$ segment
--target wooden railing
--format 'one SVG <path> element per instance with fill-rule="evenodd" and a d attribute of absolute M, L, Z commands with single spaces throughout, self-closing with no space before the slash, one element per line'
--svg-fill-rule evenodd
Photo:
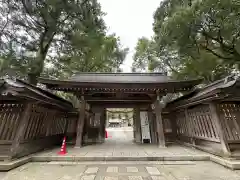
<path fill-rule="evenodd" d="M 17 137 L 17 133 L 21 127 L 20 122 L 23 121 L 23 114 L 25 110 L 26 106 L 20 103 L 12 104 L 8 104 L 1 101 L 0 108 L 0 156 L 1 156 L 0 160 L 23 156 L 52 146 L 57 144 L 61 144 L 64 133 L 68 133 L 71 137 L 76 133 L 76 125 L 78 117 L 78 113 L 76 112 L 73 113 L 65 111 L 65 112 L 57 108 L 53 108 L 44 107 L 44 104 L 32 104 L 30 111 L 28 115 L 24 120 L 26 123 L 23 133 L 20 138 L 19 141 L 20 144 L 15 149 L 13 154 L 12 149 Z M 66 129 L 67 120 L 69 124 Z"/>
<path fill-rule="evenodd" d="M 223 131 L 228 142 L 232 143 L 236 142 L 240 142 L 240 104 L 239 104 L 232 102 L 226 102 L 224 103 L 218 104 L 217 108 L 218 110 L 220 119 L 222 124 L 223 130 Z"/>

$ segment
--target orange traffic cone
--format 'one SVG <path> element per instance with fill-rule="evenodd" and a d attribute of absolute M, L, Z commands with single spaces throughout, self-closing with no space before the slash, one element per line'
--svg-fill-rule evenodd
<path fill-rule="evenodd" d="M 108 133 L 105 129 L 105 138 L 108 138 Z"/>
<path fill-rule="evenodd" d="M 66 150 L 66 137 L 64 137 L 63 140 L 62 144 L 61 149 L 58 153 L 60 155 L 65 155 L 67 153 Z"/>

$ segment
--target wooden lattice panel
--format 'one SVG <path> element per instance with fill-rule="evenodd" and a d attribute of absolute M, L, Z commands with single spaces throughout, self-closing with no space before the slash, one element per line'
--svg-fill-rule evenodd
<path fill-rule="evenodd" d="M 65 115 L 66 114 L 56 113 L 55 115 L 52 123 L 51 126 L 50 134 L 48 135 L 55 135 L 64 133 L 64 128 L 66 124 L 67 119 Z"/>
<path fill-rule="evenodd" d="M 164 127 L 164 132 L 169 133 L 173 132 L 172 131 L 172 127 L 170 119 L 166 118 L 163 119 Z"/>
<path fill-rule="evenodd" d="M 46 136 L 47 125 L 47 121 L 49 117 L 50 113 L 50 110 L 41 106 L 35 105 L 33 105 L 30 116 L 28 122 L 28 123 L 24 136 L 24 140 L 28 140 L 35 139 Z"/>
<path fill-rule="evenodd" d="M 13 140 L 15 136 L 18 126 L 19 120 L 21 113 L 23 110 L 23 104 L 0 104 L 0 140 Z"/>
<path fill-rule="evenodd" d="M 188 113 L 190 127 L 189 128 L 193 137 L 194 137 L 207 140 L 219 142 L 219 138 L 217 132 L 216 127 L 213 121 L 210 111 L 209 105 L 199 105 L 191 109 L 187 110 L 187 115 Z"/>
<path fill-rule="evenodd" d="M 239 141 L 240 139 L 240 104 L 239 104 L 227 102 L 225 103 L 219 104 L 217 107 L 219 114 L 220 120 L 223 128 L 224 134 L 226 137 L 228 141 Z"/>
<path fill-rule="evenodd" d="M 176 120 L 177 130 L 177 134 L 184 135 L 184 136 L 188 136 L 190 135 L 188 131 L 186 119 L 184 111 L 178 111 L 176 115 Z"/>
<path fill-rule="evenodd" d="M 178 111 L 176 115 L 177 133 L 178 134 L 185 136 L 190 137 L 212 141 L 219 142 L 219 139 L 215 125 L 213 122 L 212 117 L 210 113 L 210 109 L 208 105 L 199 105 L 190 109 L 179 111 Z"/>
<path fill-rule="evenodd" d="M 67 118 L 68 120 L 68 128 L 67 132 L 70 133 L 76 133 L 76 129 L 77 125 L 78 115 L 74 116 L 72 116 Z"/>

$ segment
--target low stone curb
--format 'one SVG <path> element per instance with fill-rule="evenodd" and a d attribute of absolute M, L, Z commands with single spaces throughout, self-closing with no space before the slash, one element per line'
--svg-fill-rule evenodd
<path fill-rule="evenodd" d="M 231 169 L 234 170 L 239 170 L 240 168 L 240 161 L 224 159 L 220 157 L 212 155 L 184 156 L 178 155 L 180 156 L 173 156 L 151 157 L 127 157 L 129 156 L 121 157 L 113 157 L 109 156 L 101 157 L 93 157 L 87 156 L 83 157 L 71 156 L 36 156 L 32 155 L 27 157 L 21 158 L 13 161 L 7 162 L 0 162 L 0 171 L 8 171 L 15 168 L 30 162 L 67 162 L 71 163 L 90 162 L 98 162 L 96 161 L 102 162 L 106 162 L 123 161 L 127 162 L 131 161 L 154 162 L 158 161 L 162 163 L 164 163 L 164 161 L 168 162 L 175 161 L 183 162 L 196 161 L 211 161 Z"/>

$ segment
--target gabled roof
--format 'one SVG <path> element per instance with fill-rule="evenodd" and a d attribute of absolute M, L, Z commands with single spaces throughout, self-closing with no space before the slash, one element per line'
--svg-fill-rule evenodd
<path fill-rule="evenodd" d="M 71 103 L 56 95 L 52 93 L 35 86 L 34 86 L 23 81 L 18 79 L 14 80 L 10 79 L 5 79 L 0 81 L 0 90 L 1 94 L 0 99 L 3 100 L 9 100 L 10 102 L 15 100 L 23 100 L 36 101 L 38 102 L 56 106 L 62 109 L 69 110 L 73 109 L 73 107 Z"/>
<path fill-rule="evenodd" d="M 240 90 L 240 77 L 238 76 L 229 76 L 225 78 L 214 82 L 202 88 L 198 88 L 173 101 L 168 103 L 167 106 L 168 108 L 172 107 L 170 108 L 176 107 L 174 108 L 193 105 L 200 103 L 198 102 L 202 102 L 202 103 L 214 100 L 232 100 L 239 101 L 240 99 L 240 93 L 235 93 Z"/>
<path fill-rule="evenodd" d="M 82 82 L 87 82 L 92 83 L 90 82 L 105 83 L 151 83 L 162 82 L 166 82 L 170 80 L 170 77 L 166 76 L 166 74 L 160 73 L 78 73 L 70 78 L 69 81 Z"/>
<path fill-rule="evenodd" d="M 189 91 L 193 87 L 198 84 L 202 81 L 201 79 L 187 80 L 180 81 L 174 80 L 162 73 L 80 73 L 75 75 L 67 80 L 53 80 L 49 79 L 39 78 L 39 82 L 46 85 L 50 89 L 66 91 L 76 91 L 96 89 L 104 89 L 108 91 L 108 89 L 138 89 L 142 91 L 149 89 L 154 90 L 154 91 L 158 90 L 166 92 L 174 92 Z"/>

